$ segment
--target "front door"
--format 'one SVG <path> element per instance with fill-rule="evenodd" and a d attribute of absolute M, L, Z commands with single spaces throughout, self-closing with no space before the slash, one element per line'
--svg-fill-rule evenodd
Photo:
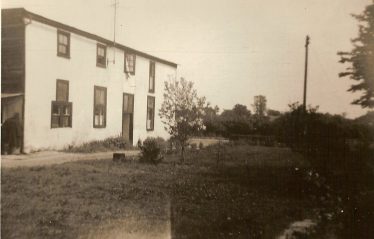
<path fill-rule="evenodd" d="M 134 99 L 134 95 L 125 93 L 123 95 L 123 108 L 122 127 L 122 134 L 125 140 L 130 142 L 133 143 L 133 119 Z"/>

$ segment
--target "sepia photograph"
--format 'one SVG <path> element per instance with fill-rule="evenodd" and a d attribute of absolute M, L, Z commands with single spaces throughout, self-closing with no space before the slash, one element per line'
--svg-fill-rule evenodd
<path fill-rule="evenodd" d="M 374 0 L 64 0 L 1 0 L 1 214 L 0 223 L 2 239 L 193 239 L 197 238 L 302 239 L 374 239 Z"/>

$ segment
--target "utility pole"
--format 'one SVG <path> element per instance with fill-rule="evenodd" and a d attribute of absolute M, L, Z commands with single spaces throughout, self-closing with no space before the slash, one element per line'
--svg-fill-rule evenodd
<path fill-rule="evenodd" d="M 306 111 L 306 102 L 307 86 L 307 79 L 308 63 L 308 47 L 310 42 L 310 38 L 307 34 L 306 38 L 305 49 L 305 64 L 304 81 L 304 86 L 303 103 L 303 107 L 305 113 Z"/>
<path fill-rule="evenodd" d="M 113 64 L 115 64 L 115 55 L 116 39 L 116 24 L 117 12 L 117 8 L 119 3 L 118 0 L 114 0 L 114 19 L 113 40 Z"/>

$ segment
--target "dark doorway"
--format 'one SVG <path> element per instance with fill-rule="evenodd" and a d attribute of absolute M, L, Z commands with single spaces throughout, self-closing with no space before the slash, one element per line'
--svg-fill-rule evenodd
<path fill-rule="evenodd" d="M 22 93 L 2 93 L 1 96 L 1 154 L 17 154 L 23 152 L 23 103 L 24 101 Z"/>
<path fill-rule="evenodd" d="M 133 141 L 133 119 L 134 99 L 134 95 L 125 93 L 123 95 L 123 107 L 122 126 L 122 134 L 125 140 L 129 141 L 132 145 Z"/>

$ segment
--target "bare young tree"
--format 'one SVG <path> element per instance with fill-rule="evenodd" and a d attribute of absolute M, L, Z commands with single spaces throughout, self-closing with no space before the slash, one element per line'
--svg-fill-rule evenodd
<path fill-rule="evenodd" d="M 159 114 L 163 123 L 165 124 L 165 128 L 174 140 L 175 140 L 180 144 L 181 150 L 181 161 L 184 162 L 184 152 L 189 138 L 205 128 L 203 122 L 204 110 L 206 106 L 206 101 L 205 97 L 199 97 L 196 90 L 193 87 L 193 83 L 182 78 L 179 80 L 172 80 L 169 82 L 165 82 L 164 89 L 164 99 Z"/>

